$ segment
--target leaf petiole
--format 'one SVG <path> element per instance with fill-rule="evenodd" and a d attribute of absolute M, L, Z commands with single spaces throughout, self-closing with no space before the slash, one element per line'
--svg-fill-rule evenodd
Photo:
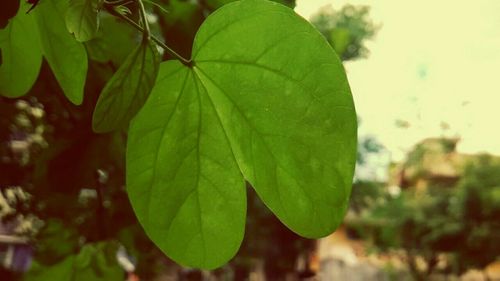
<path fill-rule="evenodd" d="M 143 0 L 137 0 L 140 9 L 139 9 L 142 20 L 143 26 L 143 36 L 144 40 L 149 40 L 150 35 L 150 31 L 149 24 L 147 18 L 147 16 L 144 5 L 142 1 Z"/>
<path fill-rule="evenodd" d="M 103 2 L 108 5 L 114 5 L 112 6 L 121 5 L 126 5 L 129 0 L 117 0 L 113 1 L 105 0 Z"/>

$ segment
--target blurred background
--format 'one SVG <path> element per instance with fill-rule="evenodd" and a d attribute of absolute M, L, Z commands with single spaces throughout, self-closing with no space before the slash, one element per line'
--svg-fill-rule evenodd
<path fill-rule="evenodd" d="M 163 255 L 144 234 L 132 211 L 124 190 L 124 159 L 126 136 L 123 132 L 100 135 L 91 132 L 91 115 L 100 89 L 140 39 L 141 35 L 110 15 L 103 15 L 100 36 L 86 44 L 90 60 L 84 105 L 75 107 L 66 100 L 45 62 L 36 84 L 27 96 L 17 99 L 0 98 L 0 280 L 56 281 L 181 280 L 368 280 L 500 280 L 500 136 L 498 132 L 500 84 L 497 77 L 500 67 L 500 2 L 496 0 L 457 1 L 417 1 L 275 0 L 290 7 L 313 24 L 325 37 L 343 61 L 349 78 L 359 117 L 358 164 L 354 181 L 350 208 L 343 224 L 334 234 L 319 240 L 302 239 L 285 227 L 268 211 L 249 186 L 247 227 L 244 241 L 236 257 L 225 266 L 214 271 L 202 271 L 180 267 Z M 189 57 L 192 41 L 198 27 L 209 14 L 229 0 L 155 0 L 156 5 L 146 2 L 154 33 L 183 55 Z"/>

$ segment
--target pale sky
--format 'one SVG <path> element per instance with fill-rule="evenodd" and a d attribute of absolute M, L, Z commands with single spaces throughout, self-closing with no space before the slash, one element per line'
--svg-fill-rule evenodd
<path fill-rule="evenodd" d="M 461 137 L 459 151 L 469 153 L 488 152 L 500 155 L 500 84 L 500 0 L 494 0 L 405 0 L 401 1 L 391 0 L 297 0 L 296 12 L 307 19 L 321 7 L 331 4 L 338 9 L 345 3 L 371 5 L 371 18 L 382 25 L 374 40 L 367 44 L 371 54 L 368 58 L 346 63 L 347 74 L 351 85 L 358 113 L 362 120 L 360 135 L 372 134 L 390 151 L 393 160 L 399 161 L 410 147 L 423 138 L 444 135 Z M 407 120 L 412 125 L 407 129 L 397 128 L 394 122 L 398 119 Z M 447 122 L 451 128 L 445 132 L 441 129 L 440 122 Z"/>

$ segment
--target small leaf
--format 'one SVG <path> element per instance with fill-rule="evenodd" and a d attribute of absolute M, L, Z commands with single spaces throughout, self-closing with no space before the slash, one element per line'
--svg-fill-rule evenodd
<path fill-rule="evenodd" d="M 38 27 L 43 54 L 46 59 L 58 82 L 67 98 L 73 103 L 78 105 L 82 103 L 88 64 L 86 51 L 83 45 L 75 40 L 71 34 L 67 31 L 63 16 L 67 9 L 67 1 L 51 0 L 43 0 L 34 11 Z"/>
<path fill-rule="evenodd" d="M 119 5 L 119 6 L 114 7 L 114 10 L 118 13 L 125 16 L 131 15 L 132 13 L 128 7 L 123 5 Z"/>
<path fill-rule="evenodd" d="M 68 9 L 66 13 L 66 25 L 69 32 L 74 34 L 77 41 L 84 42 L 94 38 L 99 28 L 99 11 L 101 3 L 101 0 L 70 0 Z"/>
<path fill-rule="evenodd" d="M 198 31 L 194 41 L 193 54 L 193 67 L 184 66 L 177 61 L 162 63 L 159 76 L 149 99 L 130 124 L 127 150 L 127 189 L 134 211 L 149 237 L 171 258 L 184 265 L 209 269 L 222 265 L 235 254 L 243 237 L 246 204 L 244 180 L 249 181 L 263 201 L 285 225 L 302 236 L 316 238 L 330 234 L 341 222 L 347 207 L 351 187 L 356 156 L 356 114 L 348 82 L 341 62 L 323 36 L 311 25 L 288 8 L 272 2 L 259 0 L 244 0 L 225 5 L 207 18 Z"/>
<path fill-rule="evenodd" d="M 0 95 L 13 98 L 19 97 L 27 93 L 31 88 L 37 79 L 40 69 L 42 61 L 42 56 L 36 26 L 32 16 L 26 14 L 24 9 L 28 6 L 22 1 L 22 7 L 6 28 L 0 31 L 0 45 L 2 60 L 0 67 Z"/>
<path fill-rule="evenodd" d="M 161 59 L 154 43 L 141 43 L 127 58 L 103 89 L 96 106 L 93 117 L 93 128 L 95 132 L 103 133 L 127 127 L 129 122 L 143 105 L 147 98 L 155 82 L 158 71 L 159 64 Z"/>

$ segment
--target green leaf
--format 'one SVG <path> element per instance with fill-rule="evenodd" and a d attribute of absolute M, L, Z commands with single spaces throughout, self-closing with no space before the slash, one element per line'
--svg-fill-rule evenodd
<path fill-rule="evenodd" d="M 112 242 L 101 242 L 97 243 L 84 245 L 78 254 L 69 256 L 59 263 L 52 265 L 43 265 L 35 261 L 28 272 L 23 277 L 23 281 L 51 281 L 55 280 L 60 281 L 119 281 L 123 280 L 124 272 L 118 263 L 116 259 L 117 244 Z"/>
<path fill-rule="evenodd" d="M 182 264 L 207 268 L 213 268 L 222 264 L 235 254 L 242 240 L 244 228 L 246 203 L 244 182 L 215 108 L 196 75 L 177 61 L 169 61 L 161 65 L 158 79 L 149 100 L 131 124 L 127 149 L 127 184 L 129 196 L 139 220 L 153 241 L 172 258 Z"/>
<path fill-rule="evenodd" d="M 71 34 L 67 31 L 63 16 L 67 9 L 67 1 L 61 0 L 43 0 L 32 13 L 35 14 L 38 27 L 43 54 L 47 61 L 64 93 L 71 102 L 78 105 L 82 103 L 88 64 L 86 51 L 83 45 L 75 40 Z"/>
<path fill-rule="evenodd" d="M 154 43 L 142 43 L 131 53 L 117 71 L 107 83 L 102 92 L 97 103 L 93 116 L 93 128 L 95 132 L 103 133 L 127 127 L 129 122 L 143 105 L 150 93 L 155 81 L 158 71 L 159 64 L 161 59 Z"/>
<path fill-rule="evenodd" d="M 67 10 L 65 19 L 67 28 L 70 33 L 73 33 L 77 41 L 84 42 L 94 38 L 99 28 L 99 11 L 102 0 L 70 0 L 68 10 Z"/>
<path fill-rule="evenodd" d="M 120 6 L 115 6 L 114 8 L 115 12 L 116 12 L 122 15 L 127 16 L 132 14 L 132 13 L 128 7 L 123 5 L 118 5 Z"/>
<path fill-rule="evenodd" d="M 37 79 L 40 69 L 42 61 L 42 57 L 38 35 L 35 24 L 32 17 L 24 12 L 28 6 L 22 0 L 22 5 L 17 14 L 5 29 L 0 30 L 0 46 L 2 63 L 0 65 L 0 95 L 13 98 L 19 97 L 27 93 L 31 88 Z"/>
<path fill-rule="evenodd" d="M 37 242 L 39 243 L 37 246 L 38 261 L 43 264 L 53 264 L 61 260 L 75 252 L 78 247 L 78 238 L 79 236 L 76 229 L 67 226 L 63 221 L 56 219 L 47 219 L 44 226 L 37 234 Z"/>
<path fill-rule="evenodd" d="M 111 62 L 118 67 L 135 48 L 137 44 L 142 39 L 142 34 L 123 21 L 113 16 L 104 13 L 101 19 L 102 24 L 95 38 L 89 41 L 85 42 L 86 48 L 90 59 L 100 62 Z"/>
<path fill-rule="evenodd" d="M 131 123 L 127 148 L 127 188 L 132 205 L 140 222 L 151 239 L 171 258 L 182 264 L 196 267 L 213 268 L 221 265 L 231 258 L 237 250 L 243 236 L 246 204 L 244 180 L 249 181 L 263 201 L 285 225 L 302 236 L 316 238 L 330 234 L 341 222 L 347 207 L 351 186 L 356 155 L 356 115 L 351 94 L 342 64 L 322 35 L 306 21 L 284 6 L 269 1 L 255 0 L 243 0 L 226 5 L 207 18 L 196 35 L 193 50 L 193 67 L 184 66 L 175 61 L 163 63 L 155 86 L 147 102 Z"/>
<path fill-rule="evenodd" d="M 30 270 L 23 276 L 23 281 L 51 281 L 55 280 L 62 281 L 71 281 L 73 274 L 73 267 L 75 256 L 71 256 L 58 263 L 51 266 L 46 266 L 42 265 L 36 261 L 32 263 Z"/>
<path fill-rule="evenodd" d="M 117 262 L 116 255 L 118 245 L 116 243 L 108 242 L 98 242 L 100 243 L 86 244 L 75 258 L 74 271 L 74 276 L 75 278 L 70 281 L 123 281 L 124 271 Z"/>

